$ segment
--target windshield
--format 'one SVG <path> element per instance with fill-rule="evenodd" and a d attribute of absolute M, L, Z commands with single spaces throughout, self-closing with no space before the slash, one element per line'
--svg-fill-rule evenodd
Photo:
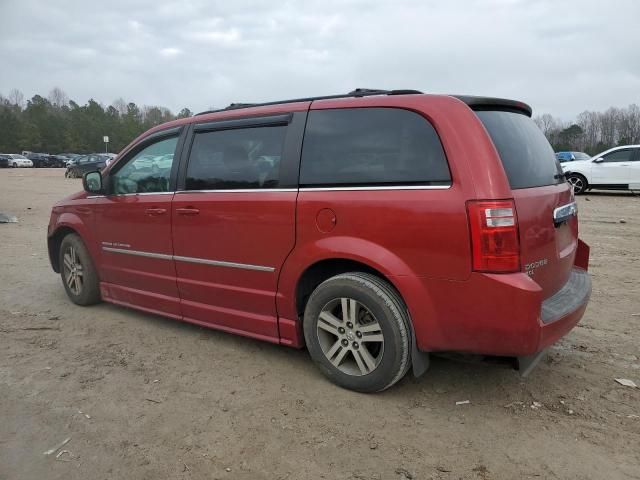
<path fill-rule="evenodd" d="M 18 154 L 11 154 L 13 155 L 9 155 L 14 159 L 25 159 L 27 158 L 23 156 Z"/>

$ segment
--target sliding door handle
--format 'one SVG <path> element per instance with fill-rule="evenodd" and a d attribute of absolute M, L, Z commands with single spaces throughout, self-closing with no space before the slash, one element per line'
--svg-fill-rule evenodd
<path fill-rule="evenodd" d="M 188 207 L 190 208 L 178 208 L 176 209 L 176 213 L 180 215 L 190 216 L 197 215 L 200 213 L 199 209 Z"/>

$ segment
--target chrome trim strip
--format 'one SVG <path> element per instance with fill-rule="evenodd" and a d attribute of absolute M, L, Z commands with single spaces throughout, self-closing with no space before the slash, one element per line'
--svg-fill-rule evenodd
<path fill-rule="evenodd" d="M 116 253 L 138 256 L 150 258 L 154 258 L 168 260 L 172 260 L 173 256 L 169 254 L 164 254 L 148 252 L 132 250 L 110 247 L 103 246 L 102 249 L 109 252 Z"/>
<path fill-rule="evenodd" d="M 271 267 L 239 263 L 204 259 L 200 258 L 177 256 L 173 256 L 174 260 L 179 261 L 190 263 L 202 264 L 206 265 L 226 267 L 250 270 L 260 271 L 271 272 L 275 271 L 275 268 Z"/>
<path fill-rule="evenodd" d="M 360 187 L 356 186 L 334 187 L 306 187 L 300 188 L 300 191 L 314 192 L 327 191 L 371 191 L 394 190 L 438 190 L 449 189 L 453 185 L 449 184 L 450 185 L 410 185 L 404 186 L 400 185 L 392 186 L 380 186 Z"/>
<path fill-rule="evenodd" d="M 276 268 L 265 266 L 255 265 L 223 261 L 213 260 L 191 257 L 177 256 L 168 254 L 164 254 L 125 249 L 103 246 L 102 248 L 104 251 L 129 255 L 166 260 L 170 260 L 214 266 L 233 268 L 251 270 L 255 271 L 274 272 Z"/>
<path fill-rule="evenodd" d="M 372 191 L 395 190 L 439 190 L 451 188 L 451 184 L 447 185 L 418 185 L 404 186 L 400 185 L 394 186 L 364 186 L 360 187 L 356 186 L 334 187 L 303 187 L 298 190 L 303 191 L 312 192 L 319 191 Z M 253 193 L 276 192 L 298 192 L 296 188 L 275 188 L 271 189 L 212 189 L 190 190 L 181 190 L 173 192 L 148 192 L 106 195 L 107 197 L 120 196 L 153 195 L 185 194 L 192 193 Z M 105 197 L 105 195 L 97 195 L 86 198 L 100 198 Z"/>
<path fill-rule="evenodd" d="M 105 195 L 108 197 L 113 197 L 132 196 L 136 196 L 157 195 L 171 195 L 177 193 L 174 191 L 170 191 L 166 192 L 143 192 L 135 193 L 117 194 L 113 194 Z"/>
<path fill-rule="evenodd" d="M 287 188 L 279 189 L 276 188 L 272 189 L 217 189 L 205 190 L 207 189 L 199 190 L 182 190 L 174 192 L 177 194 L 200 193 L 253 193 L 276 192 L 296 192 L 299 190 L 295 188 Z"/>

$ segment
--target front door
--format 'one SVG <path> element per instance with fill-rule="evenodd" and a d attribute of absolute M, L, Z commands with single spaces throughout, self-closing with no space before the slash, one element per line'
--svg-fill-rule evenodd
<path fill-rule="evenodd" d="M 632 158 L 634 153 L 633 149 L 619 149 L 611 152 L 602 156 L 602 162 L 593 162 L 592 172 L 593 184 L 598 185 L 616 185 L 625 186 L 629 184 L 632 173 Z"/>
<path fill-rule="evenodd" d="M 281 266 L 295 243 L 295 211 L 297 188 L 283 181 L 287 137 L 290 130 L 288 116 L 279 115 L 258 120 L 251 119 L 251 128 L 242 128 L 242 121 L 229 126 L 227 122 L 195 126 L 190 152 L 180 191 L 176 192 L 172 208 L 174 256 L 183 315 L 185 320 L 275 342 L 279 340 L 276 307 L 277 281 Z"/>
<path fill-rule="evenodd" d="M 96 199 L 96 226 L 98 234 L 98 246 L 101 251 L 101 285 L 103 297 L 113 302 L 133 306 L 152 312 L 180 318 L 179 296 L 176 284 L 171 231 L 171 202 L 174 195 L 171 172 L 174 167 L 173 159 L 178 141 L 178 132 L 173 131 L 167 135 L 155 136 L 132 150 L 130 154 L 120 160 L 105 177 L 106 196 Z"/>

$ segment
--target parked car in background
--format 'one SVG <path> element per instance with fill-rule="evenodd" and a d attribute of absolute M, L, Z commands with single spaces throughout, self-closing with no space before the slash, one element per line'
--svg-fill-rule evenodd
<path fill-rule="evenodd" d="M 344 95 L 308 98 L 209 112 L 159 125 L 139 137 L 105 170 L 85 174 L 82 191 L 54 205 L 48 227 L 49 257 L 71 301 L 84 306 L 102 300 L 221 330 L 299 348 L 305 346 L 323 374 L 340 386 L 363 392 L 383 391 L 401 379 L 412 366 L 415 376 L 427 370 L 429 352 L 452 351 L 516 357 L 525 374 L 540 360 L 545 349 L 569 332 L 584 314 L 590 296 L 589 247 L 578 238 L 577 208 L 570 185 L 565 181 L 551 146 L 531 118 L 531 108 L 522 102 L 495 98 L 420 94 L 415 91 L 356 90 Z"/>
<path fill-rule="evenodd" d="M 104 154 L 91 154 L 89 155 L 79 156 L 74 159 L 72 164 L 68 165 L 65 173 L 65 177 L 70 178 L 80 178 L 84 173 L 92 171 L 101 170 L 105 168 L 110 157 Z"/>
<path fill-rule="evenodd" d="M 51 168 L 65 168 L 68 160 L 67 157 L 59 155 L 49 155 L 47 159 L 47 166 Z"/>
<path fill-rule="evenodd" d="M 73 159 L 78 157 L 82 155 L 79 154 L 71 153 L 61 153 L 57 155 L 64 158 L 65 166 L 65 167 L 68 166 Z"/>
<path fill-rule="evenodd" d="M 586 160 L 567 162 L 561 164 L 565 176 L 572 185 L 576 194 L 580 194 L 591 189 L 624 190 L 640 190 L 640 145 L 630 145 L 617 147 L 607 150 Z"/>
<path fill-rule="evenodd" d="M 558 152 L 555 154 L 557 159 L 562 163 L 570 161 L 580 161 L 589 160 L 591 157 L 587 154 L 583 152 L 567 151 L 562 152 Z"/>
<path fill-rule="evenodd" d="M 7 154 L 0 154 L 0 168 L 9 168 L 10 166 L 10 156 Z"/>
<path fill-rule="evenodd" d="M 50 162 L 48 153 L 35 153 L 33 152 L 26 155 L 26 157 L 32 161 L 35 168 L 43 168 L 48 167 Z"/>
<path fill-rule="evenodd" d="M 104 153 L 106 154 L 102 154 L 107 157 L 106 164 L 106 166 L 110 165 L 117 156 L 117 154 L 113 153 Z"/>
<path fill-rule="evenodd" d="M 27 167 L 25 168 L 33 167 L 34 163 L 29 159 L 19 154 L 5 154 L 8 158 L 9 166 L 14 168 Z"/>

